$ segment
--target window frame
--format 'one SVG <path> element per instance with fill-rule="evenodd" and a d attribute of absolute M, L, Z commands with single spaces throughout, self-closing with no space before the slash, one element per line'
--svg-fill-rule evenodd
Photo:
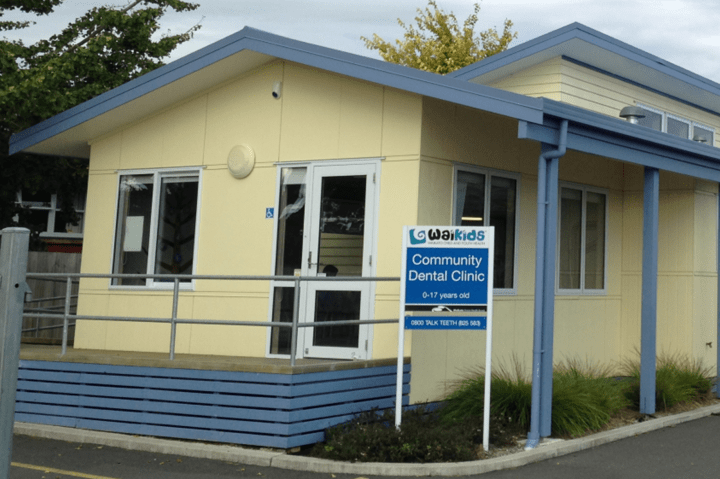
<path fill-rule="evenodd" d="M 197 270 L 197 262 L 199 246 L 199 228 L 201 215 L 202 181 L 204 167 L 189 167 L 163 168 L 125 170 L 118 170 L 115 207 L 113 213 L 115 217 L 114 222 L 109 271 L 115 275 L 115 256 L 118 243 L 117 239 L 119 223 L 119 213 L 121 194 L 121 184 L 123 176 L 153 175 L 153 195 L 150 216 L 150 227 L 148 245 L 156 245 L 157 241 L 159 208 L 161 203 L 161 183 L 163 178 L 175 176 L 197 177 L 198 186 L 193 251 L 193 262 L 191 274 L 195 275 Z M 128 285 L 114 284 L 115 278 L 109 278 L 109 289 L 116 290 L 173 290 L 173 282 L 159 282 L 151 278 L 145 278 L 145 285 Z M 150 250 L 149 248 L 146 270 L 146 274 L 153 274 L 156 255 L 155 246 Z M 195 290 L 195 278 L 188 282 L 179 282 L 180 290 Z"/>
<path fill-rule="evenodd" d="M 590 296 L 600 296 L 607 295 L 608 275 L 608 249 L 609 227 L 609 202 L 610 198 L 608 189 L 595 187 L 589 185 L 560 181 L 558 187 L 558 210 L 556 252 L 556 258 L 555 291 L 557 295 L 577 296 L 581 295 Z M 562 224 L 561 225 L 562 189 L 565 188 L 577 190 L 582 192 L 581 237 L 580 241 L 581 245 L 580 288 L 574 289 L 560 289 L 560 255 Z M 605 198 L 604 256 L 603 257 L 603 289 L 585 289 L 585 272 L 586 250 L 587 228 L 586 220 L 587 202 L 587 193 L 603 194 Z"/>
<path fill-rule="evenodd" d="M 43 211 L 47 212 L 48 216 L 45 223 L 46 227 L 45 231 L 40 233 L 41 238 L 83 239 L 85 212 L 85 197 L 86 193 L 76 195 L 74 199 L 76 213 L 79 219 L 77 227 L 80 232 L 55 232 L 55 226 L 57 215 L 62 209 L 59 205 L 59 199 L 56 193 L 50 193 L 50 201 L 48 205 L 36 204 L 41 202 L 29 201 L 23 201 L 22 196 L 22 190 L 16 191 L 16 204 L 34 211 Z M 19 221 L 17 214 L 14 218 L 15 222 Z"/>
<path fill-rule="evenodd" d="M 520 204 L 521 174 L 507 171 L 461 163 L 455 163 L 453 170 L 452 201 L 452 207 L 450 224 L 455 226 L 456 210 L 457 205 L 458 181 L 459 172 L 463 171 L 465 172 L 485 175 L 485 191 L 484 218 L 490 218 L 491 196 L 491 182 L 493 177 L 497 177 L 512 180 L 516 182 L 515 201 L 515 232 L 513 242 L 513 283 L 511 288 L 493 288 L 493 295 L 506 296 L 517 295 L 518 283 L 518 258 L 519 252 Z M 489 224 L 483 224 L 483 226 L 493 226 Z"/>
<path fill-rule="evenodd" d="M 715 147 L 715 140 L 716 132 L 715 128 L 709 126 L 693 120 L 649 106 L 645 104 L 637 102 L 636 106 L 645 110 L 661 115 L 661 130 L 654 130 L 669 134 L 678 138 L 683 138 L 683 137 L 669 133 L 667 122 L 668 118 L 684 123 L 688 124 L 688 137 L 684 138 L 693 141 L 695 134 L 695 126 L 711 132 L 712 138 L 706 144 Z"/>

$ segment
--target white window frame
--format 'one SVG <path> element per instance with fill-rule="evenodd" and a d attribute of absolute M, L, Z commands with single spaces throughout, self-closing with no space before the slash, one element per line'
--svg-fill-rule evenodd
<path fill-rule="evenodd" d="M 695 128 L 696 126 L 711 132 L 712 136 L 711 140 L 706 143 L 707 145 L 714 146 L 715 142 L 715 135 L 716 133 L 714 128 L 708 126 L 698 122 L 693 121 L 689 123 L 691 123 L 690 138 L 693 139 L 695 135 Z"/>
<path fill-rule="evenodd" d="M 662 118 L 661 123 L 661 131 L 668 134 L 667 123 L 667 119 L 670 118 L 685 123 L 689 125 L 687 139 L 693 140 L 695 135 L 694 130 L 696 126 L 702 128 L 711 132 L 712 138 L 707 144 L 713 147 L 716 133 L 715 128 L 706 125 L 656 108 L 640 103 L 636 103 L 636 106 L 655 113 L 661 115 Z M 679 138 L 683 138 L 678 136 L 677 136 Z"/>
<path fill-rule="evenodd" d="M 115 274 L 114 267 L 117 242 L 119 209 L 121 196 L 120 191 L 122 178 L 126 176 L 153 175 L 153 197 L 150 216 L 150 230 L 149 245 L 156 245 L 161 190 L 160 185 L 163 178 L 169 176 L 180 176 L 197 177 L 198 183 L 198 196 L 197 201 L 193 251 L 193 259 L 192 274 L 196 275 L 199 244 L 199 229 L 201 213 L 202 183 L 204 167 L 182 167 L 178 168 L 164 168 L 133 170 L 118 170 L 115 207 L 113 212 L 115 216 L 111 250 L 110 267 L 111 274 Z M 146 277 L 146 285 L 127 285 L 113 284 L 113 278 L 109 279 L 109 289 L 118 290 L 172 290 L 174 286 L 172 282 L 158 282 Z M 155 247 L 149 249 L 146 270 L 147 274 L 153 274 L 156 254 Z M 195 290 L 195 279 L 188 282 L 180 282 L 178 287 L 182 290 Z"/>
<path fill-rule="evenodd" d="M 29 201 L 23 201 L 22 196 L 22 189 L 16 193 L 16 204 L 34 211 L 47 211 L 48 215 L 45 231 L 40 233 L 40 238 L 54 238 L 77 239 L 82 239 L 83 237 L 85 208 L 81 197 L 78 195 L 74 200 L 75 206 L 75 210 L 79 218 L 78 225 L 80 232 L 55 232 L 56 215 L 61 209 L 59 205 L 58 195 L 54 193 L 50 195 L 50 201 L 47 205 L 43 202 Z M 16 215 L 14 221 L 18 223 L 19 219 Z"/>
<path fill-rule="evenodd" d="M 607 294 L 608 274 L 608 248 L 609 226 L 609 190 L 576 183 L 566 182 L 560 182 L 558 189 L 558 215 L 557 228 L 555 289 L 557 295 L 577 295 L 600 296 Z M 562 188 L 578 190 L 582 192 L 581 242 L 580 288 L 574 289 L 561 289 L 559 284 L 560 276 L 560 256 L 561 234 L 562 229 L 561 220 L 561 197 Z M 587 193 L 590 192 L 605 195 L 605 217 L 604 240 L 603 274 L 603 289 L 585 289 L 584 285 L 585 281 L 585 271 L 586 223 Z"/>
<path fill-rule="evenodd" d="M 516 182 L 515 203 L 516 207 L 515 216 L 515 227 L 513 261 L 513 284 L 511 288 L 493 288 L 493 294 L 498 295 L 504 295 L 508 296 L 517 294 L 518 280 L 519 231 L 520 225 L 520 204 L 521 174 L 460 163 L 454 164 L 453 179 L 452 202 L 452 210 L 450 224 L 455 225 L 457 198 L 457 187 L 458 175 L 460 171 L 485 175 L 485 193 L 484 218 L 490 219 L 491 185 L 491 181 L 492 177 L 498 177 L 512 180 Z M 484 226 L 492 226 L 490 223 Z"/>

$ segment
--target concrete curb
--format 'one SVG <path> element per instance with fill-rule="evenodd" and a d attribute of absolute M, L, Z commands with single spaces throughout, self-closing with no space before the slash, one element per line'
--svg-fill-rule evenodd
<path fill-rule="evenodd" d="M 592 448 L 604 444 L 705 417 L 720 412 L 720 403 L 680 414 L 662 417 L 572 440 L 553 442 L 535 449 L 492 459 L 455 463 L 415 464 L 375 463 L 350 463 L 318 459 L 264 450 L 248 449 L 236 446 L 218 445 L 128 435 L 63 427 L 16 422 L 14 428 L 16 434 L 82 443 L 96 444 L 159 453 L 235 462 L 244 464 L 321 473 L 342 473 L 385 476 L 457 476 L 477 474 L 498 470 L 518 467 L 532 463 Z"/>

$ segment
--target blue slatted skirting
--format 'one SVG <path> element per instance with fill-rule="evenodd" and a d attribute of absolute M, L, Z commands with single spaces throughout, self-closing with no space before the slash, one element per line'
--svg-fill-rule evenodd
<path fill-rule="evenodd" d="M 375 408 L 384 409 L 394 407 L 396 388 L 396 367 L 384 366 L 335 371 L 297 374 L 279 374 L 198 370 L 20 360 L 15 417 L 16 421 L 134 434 L 280 448 L 285 449 L 321 442 L 326 428 L 349 420 L 357 413 Z M 404 372 L 403 405 L 409 404 L 410 365 L 406 363 Z"/>

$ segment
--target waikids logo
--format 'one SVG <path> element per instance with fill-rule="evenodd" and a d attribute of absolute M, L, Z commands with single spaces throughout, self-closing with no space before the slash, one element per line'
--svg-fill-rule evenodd
<path fill-rule="evenodd" d="M 419 229 L 413 228 L 409 230 L 410 242 L 411 245 L 416 245 L 428 243 L 461 242 L 481 242 L 485 240 L 485 231 L 481 230 L 446 228 L 439 228 Z"/>

